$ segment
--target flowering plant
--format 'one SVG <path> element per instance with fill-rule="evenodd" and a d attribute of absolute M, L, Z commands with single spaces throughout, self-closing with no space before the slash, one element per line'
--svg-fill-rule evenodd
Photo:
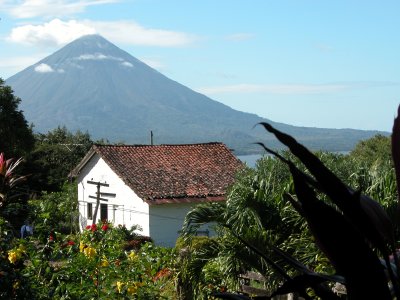
<path fill-rule="evenodd" d="M 111 223 L 101 223 L 94 226 L 90 226 L 77 235 L 64 236 L 59 232 L 52 234 L 53 239 L 47 238 L 44 245 L 34 236 L 29 240 L 24 240 L 6 247 L 6 251 L 0 254 L 0 298 L 11 299 L 16 298 L 12 295 L 18 295 L 19 299 L 58 299 L 62 298 L 83 299 L 141 299 L 176 298 L 174 294 L 174 280 L 162 280 L 174 276 L 174 269 L 175 255 L 172 249 L 168 249 L 157 247 L 148 242 L 133 250 L 125 250 L 126 241 L 133 238 L 126 234 L 127 230 L 123 226 L 115 228 Z M 7 277 L 2 275 L 4 270 L 3 265 L 7 265 Z M 1 293 L 7 287 L 7 293 Z"/>

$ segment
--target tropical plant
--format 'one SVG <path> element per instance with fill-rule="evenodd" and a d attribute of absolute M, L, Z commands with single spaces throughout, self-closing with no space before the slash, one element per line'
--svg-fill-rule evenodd
<path fill-rule="evenodd" d="M 189 246 L 191 255 L 183 263 L 183 268 L 182 272 L 185 276 L 185 280 L 192 282 L 192 294 L 197 298 L 211 291 L 207 288 L 211 282 L 207 282 L 203 272 L 211 267 L 219 266 L 223 281 L 219 286 L 215 285 L 214 292 L 222 287 L 227 287 L 233 291 L 239 287 L 236 281 L 238 275 L 248 269 L 254 269 L 264 274 L 269 273 L 272 277 L 270 281 L 271 287 L 275 286 L 278 279 L 263 260 L 258 257 L 252 255 L 252 251 L 243 246 L 237 235 L 250 240 L 255 244 L 267 251 L 266 241 L 277 243 L 284 241 L 290 232 L 301 232 L 301 223 L 293 222 L 291 228 L 281 221 L 293 214 L 293 210 L 287 203 L 280 201 L 282 193 L 291 187 L 290 174 L 283 166 L 271 157 L 264 157 L 257 165 L 255 169 L 246 168 L 240 171 L 234 184 L 228 192 L 226 203 L 211 203 L 199 205 L 187 215 L 183 232 Z M 202 244 L 201 248 L 192 247 L 192 237 L 191 233 L 196 231 L 198 227 L 207 222 L 214 222 L 218 225 L 217 229 L 219 236 L 208 243 Z"/>
<path fill-rule="evenodd" d="M 22 162 L 21 158 L 17 160 L 11 159 L 5 159 L 4 155 L 2 152 L 0 155 L 0 216 L 8 220 L 14 229 L 19 228 L 26 218 L 28 213 L 27 198 L 22 184 L 26 179 L 27 176 L 22 176 L 18 175 L 17 170 L 20 166 Z"/>
<path fill-rule="evenodd" d="M 66 234 L 78 231 L 79 214 L 77 206 L 78 205 L 77 194 L 77 184 L 65 183 L 60 192 L 45 192 L 37 199 L 29 200 L 29 218 L 34 223 L 35 231 L 35 235 L 39 238 L 46 239 L 51 232 L 58 232 Z"/>
<path fill-rule="evenodd" d="M 13 193 L 16 186 L 26 179 L 26 176 L 19 176 L 15 175 L 15 169 L 19 166 L 22 161 L 21 158 L 15 161 L 12 159 L 5 160 L 4 153 L 0 153 L 0 209 L 4 209 L 9 202 L 16 198 L 20 194 L 16 193 Z"/>
<path fill-rule="evenodd" d="M 222 228 L 223 234 L 218 243 L 192 256 L 188 269 L 193 275 L 214 259 L 226 258 L 221 267 L 228 271 L 225 276 L 243 271 L 243 268 L 252 269 L 269 276 L 272 269 L 281 286 L 271 295 L 285 294 L 293 291 L 306 299 L 317 297 L 324 299 L 338 299 L 331 289 L 333 284 L 338 282 L 346 286 L 348 299 L 391 299 L 393 294 L 399 299 L 398 268 L 395 240 L 395 232 L 392 221 L 380 204 L 350 187 L 343 181 L 352 181 L 368 187 L 367 192 L 379 197 L 386 195 L 382 201 L 385 207 L 393 209 L 393 191 L 394 181 L 393 170 L 388 170 L 382 180 L 383 173 L 377 172 L 375 178 L 370 182 L 372 171 L 365 172 L 363 177 L 355 176 L 345 169 L 344 173 L 349 175 L 348 180 L 341 180 L 313 154 L 289 136 L 277 130 L 267 123 L 261 124 L 278 138 L 303 165 L 298 165 L 293 158 L 277 153 L 260 143 L 265 150 L 275 156 L 287 166 L 292 179 L 285 188 L 275 193 L 271 187 L 275 187 L 271 171 L 264 174 L 263 179 L 251 181 L 249 176 L 243 190 L 249 192 L 241 193 L 236 200 L 229 192 L 226 204 L 200 206 L 189 213 L 186 218 L 183 232 L 188 239 L 197 227 L 208 222 L 217 222 Z M 400 144 L 400 121 L 396 118 L 392 143 L 396 170 L 400 170 L 400 154 L 400 150 L 396 151 Z M 313 267 L 311 257 L 304 263 L 305 256 L 300 247 L 306 242 L 310 243 L 310 232 L 315 240 L 315 261 L 317 268 Z M 226 298 L 230 295 L 215 293 L 217 297 Z M 273 222 L 275 216 L 281 217 L 280 222 Z M 238 299 L 239 295 L 234 295 L 232 299 Z M 259 187 L 268 185 L 269 189 Z M 189 278 L 196 282 L 196 277 Z M 290 203 L 292 208 L 284 205 Z M 275 225 L 278 230 L 274 232 Z M 281 209 L 275 209 L 281 205 Z"/>

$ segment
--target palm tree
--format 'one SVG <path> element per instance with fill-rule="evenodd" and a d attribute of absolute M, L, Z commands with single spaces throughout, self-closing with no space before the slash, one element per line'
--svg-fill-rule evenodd
<path fill-rule="evenodd" d="M 344 183 L 356 181 L 365 185 L 371 177 L 359 178 L 350 172 L 354 165 L 347 157 L 321 153 L 316 156 L 289 136 L 277 130 L 268 124 L 263 124 L 265 128 L 275 134 L 281 142 L 288 146 L 294 156 L 279 154 L 260 144 L 269 152 L 275 155 L 278 159 L 266 158 L 259 162 L 255 170 L 245 169 L 238 176 L 237 180 L 227 193 L 227 201 L 223 204 L 210 203 L 201 205 L 192 210 L 186 217 L 183 229 L 183 235 L 188 242 L 199 227 L 206 223 L 215 223 L 219 234 L 212 242 L 193 252 L 185 264 L 184 278 L 191 281 L 194 292 L 200 295 L 204 278 L 200 275 L 207 265 L 216 263 L 233 291 L 237 288 L 237 275 L 246 270 L 255 270 L 269 278 L 270 285 L 274 288 L 281 285 L 274 294 L 296 292 L 306 299 L 313 299 L 307 289 L 312 288 L 315 294 L 324 299 L 338 299 L 326 283 L 346 283 L 349 299 L 358 299 L 375 296 L 382 299 L 391 299 L 387 281 L 391 280 L 395 294 L 399 295 L 399 287 L 394 274 L 395 270 L 389 263 L 389 255 L 394 249 L 394 232 L 390 218 L 378 203 L 354 190 Z M 377 180 L 379 188 L 371 188 L 368 190 L 378 195 L 382 191 L 381 187 L 395 182 L 392 174 L 382 182 Z M 319 160 L 324 159 L 330 167 L 341 174 L 342 180 Z M 384 189 L 385 195 L 393 194 L 393 188 Z M 373 292 L 364 288 L 366 284 L 373 287 Z M 393 207 L 394 197 L 388 197 L 392 200 L 388 206 Z M 385 266 L 390 279 L 383 272 Z M 383 259 L 379 260 L 378 253 Z"/>
<path fill-rule="evenodd" d="M 248 270 L 254 270 L 268 277 L 269 289 L 274 289 L 285 279 L 289 278 L 284 266 L 277 265 L 273 259 L 277 256 L 270 246 L 282 245 L 292 235 L 304 235 L 304 223 L 288 202 L 281 201 L 282 194 L 292 191 L 292 183 L 289 171 L 283 164 L 270 156 L 266 156 L 258 162 L 255 169 L 246 168 L 241 170 L 234 185 L 228 190 L 226 203 L 208 203 L 200 205 L 193 209 L 186 217 L 183 228 L 183 235 L 190 245 L 190 240 L 199 227 L 206 223 L 214 223 L 219 237 L 212 239 L 209 243 L 194 251 L 189 260 L 185 264 L 185 270 L 187 279 L 192 281 L 194 288 L 194 293 L 201 294 L 200 290 L 204 280 L 202 271 L 210 264 L 219 266 L 219 270 L 224 276 L 224 283 L 232 290 L 239 290 L 238 275 Z"/>

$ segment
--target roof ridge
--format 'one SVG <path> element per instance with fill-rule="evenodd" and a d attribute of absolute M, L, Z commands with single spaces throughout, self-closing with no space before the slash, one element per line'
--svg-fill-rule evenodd
<path fill-rule="evenodd" d="M 99 147 L 162 147 L 160 146 L 167 147 L 173 147 L 190 146 L 209 145 L 225 145 L 221 142 L 206 142 L 204 143 L 196 143 L 176 144 L 159 144 L 155 145 L 141 144 L 93 144 L 94 146 Z"/>

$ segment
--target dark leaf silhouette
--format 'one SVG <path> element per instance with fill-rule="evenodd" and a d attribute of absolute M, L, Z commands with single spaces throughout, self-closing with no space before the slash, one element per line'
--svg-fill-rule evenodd
<path fill-rule="evenodd" d="M 315 178 L 319 185 L 315 187 L 320 187 L 341 210 L 354 226 L 367 237 L 374 246 L 379 248 L 387 257 L 391 251 L 386 247 L 387 243 L 394 246 L 393 227 L 389 217 L 380 205 L 368 197 L 362 196 L 347 186 L 336 176 L 312 153 L 305 147 L 297 142 L 294 138 L 276 129 L 269 124 L 262 122 L 261 125 L 276 136 L 281 142 L 287 146 L 290 150 L 308 169 Z"/>
<path fill-rule="evenodd" d="M 399 196 L 400 198 L 400 105 L 398 109 L 398 114 L 394 121 L 392 135 L 392 156 L 395 168 L 397 183 L 398 198 Z"/>
<path fill-rule="evenodd" d="M 295 190 L 298 198 L 302 205 L 304 215 L 315 238 L 318 245 L 325 253 L 339 274 L 345 277 L 348 294 L 349 298 L 354 299 L 386 299 L 390 299 L 390 295 L 384 271 L 379 259 L 366 242 L 364 238 L 345 217 L 332 207 L 317 199 L 314 191 L 310 188 L 300 172 L 295 167 L 290 168 L 294 180 Z M 365 288 L 367 286 L 374 286 L 373 291 Z"/>

